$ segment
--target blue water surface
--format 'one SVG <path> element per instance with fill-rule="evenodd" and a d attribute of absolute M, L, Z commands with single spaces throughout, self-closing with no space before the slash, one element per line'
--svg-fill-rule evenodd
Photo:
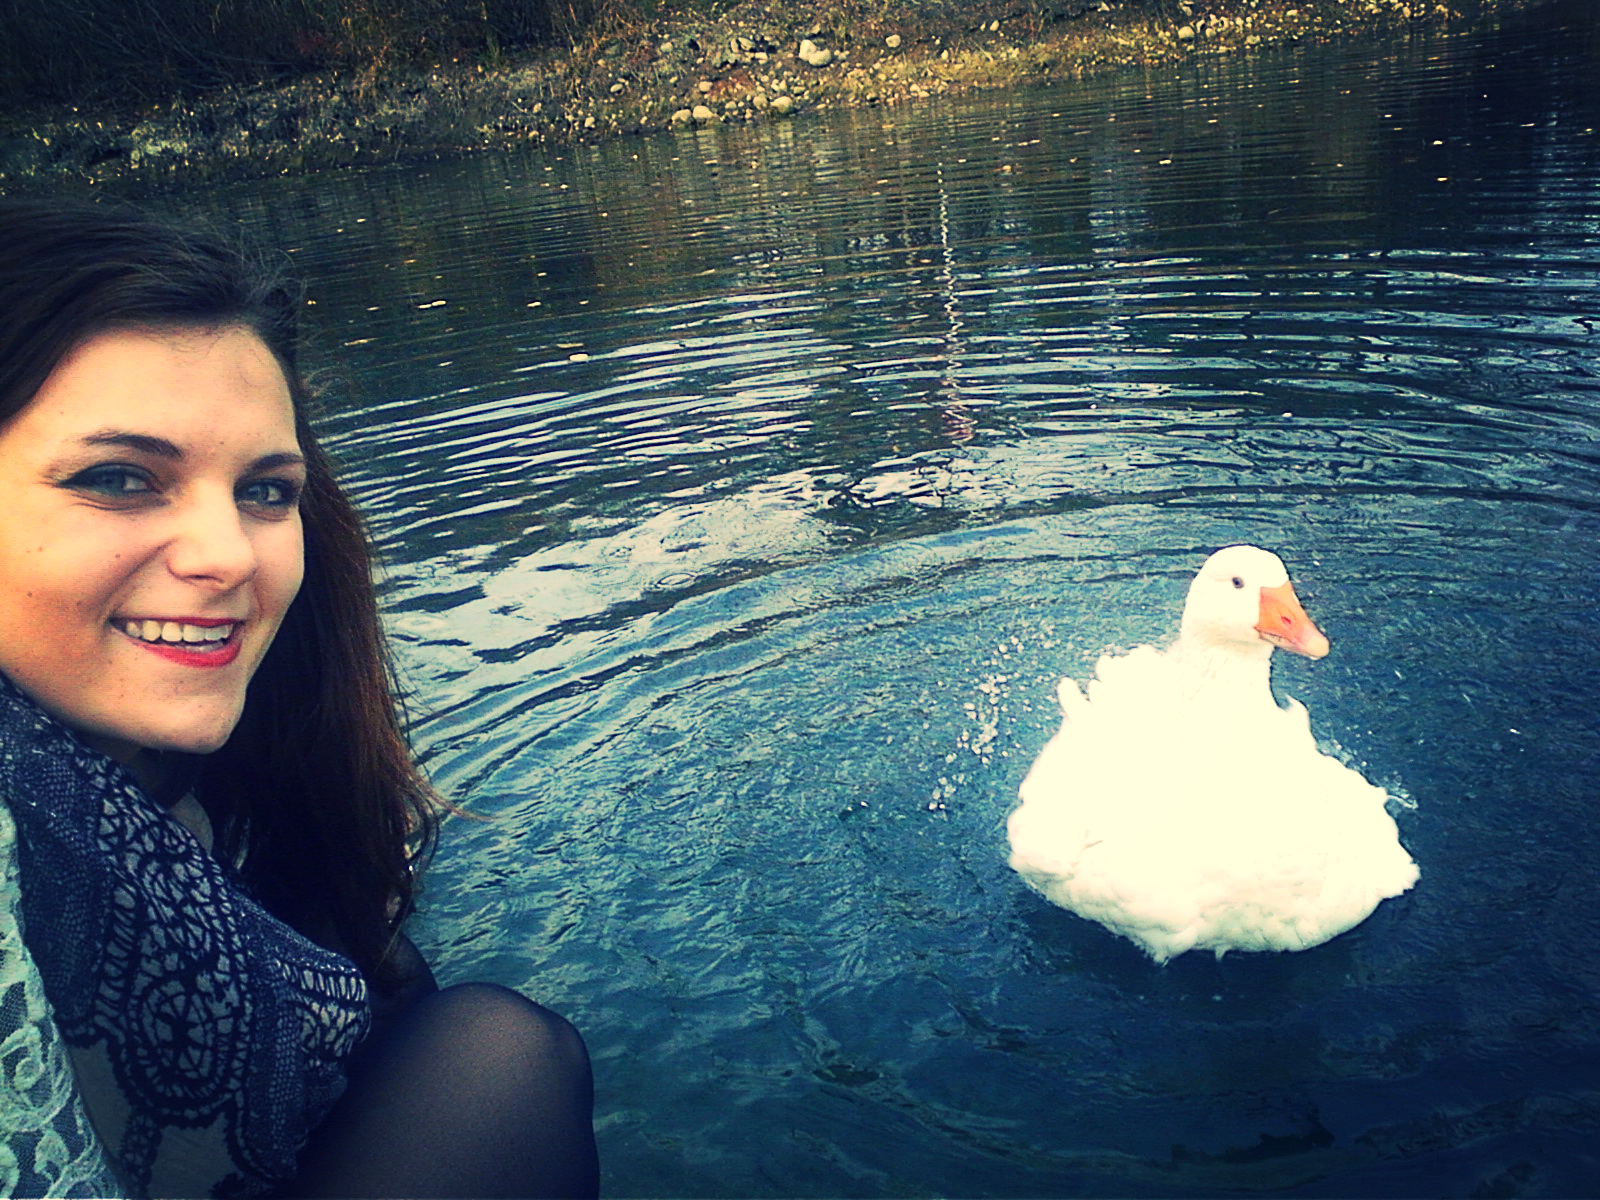
<path fill-rule="evenodd" d="M 1418 29 L 1375 41 L 1213 57 L 1051 89 L 228 188 L 202 199 L 292 250 L 310 284 L 309 318 L 330 402 L 323 424 L 386 555 L 384 598 L 430 771 L 482 819 L 451 822 L 418 935 L 445 979 L 491 978 L 523 989 L 578 1022 L 594 1052 L 605 1191 L 616 1196 L 1583 1195 L 1600 1191 L 1600 603 L 1600 36 L 1592 5 L 1561 2 L 1497 24 Z M 1186 955 L 1166 966 L 1031 893 L 1007 867 L 1004 823 L 1028 764 L 1056 727 L 1055 680 L 1086 676 L 1101 651 L 1172 638 L 1188 577 L 1210 549 L 1244 539 L 1278 550 L 1334 649 L 1324 662 L 1280 662 L 1276 687 L 1306 702 L 1322 745 L 1387 788 L 1422 881 L 1349 934 L 1300 954 Z"/>

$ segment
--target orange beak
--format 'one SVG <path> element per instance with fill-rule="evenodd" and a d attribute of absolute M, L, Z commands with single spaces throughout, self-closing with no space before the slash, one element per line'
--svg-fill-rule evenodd
<path fill-rule="evenodd" d="M 1314 659 L 1324 657 L 1330 650 L 1329 641 L 1306 614 L 1289 581 L 1276 587 L 1263 587 L 1261 591 L 1259 619 L 1255 629 L 1263 639 L 1288 651 Z"/>

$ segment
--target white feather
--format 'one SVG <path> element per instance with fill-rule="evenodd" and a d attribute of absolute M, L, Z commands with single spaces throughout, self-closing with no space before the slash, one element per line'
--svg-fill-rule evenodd
<path fill-rule="evenodd" d="M 1269 685 L 1272 643 L 1262 636 L 1262 588 L 1282 589 L 1289 579 L 1278 557 L 1255 547 L 1230 547 L 1210 557 L 1190 587 L 1178 642 L 1165 653 L 1144 645 L 1123 656 L 1102 656 L 1086 694 L 1070 679 L 1058 687 L 1064 722 L 1027 774 L 1008 824 L 1012 867 L 1051 901 L 1133 940 L 1160 963 L 1188 950 L 1298 950 L 1321 943 L 1363 921 L 1383 899 L 1401 894 L 1420 877 L 1387 810 L 1385 791 L 1316 748 L 1302 704 L 1277 705 Z M 1327 642 L 1305 619 L 1319 645 L 1308 653 L 1325 654 Z"/>

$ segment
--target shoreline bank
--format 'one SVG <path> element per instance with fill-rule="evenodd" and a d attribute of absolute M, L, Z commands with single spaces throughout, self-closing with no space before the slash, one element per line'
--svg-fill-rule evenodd
<path fill-rule="evenodd" d="M 716 16 L 671 15 L 631 28 L 600 31 L 585 45 L 475 62 L 449 61 L 374 77 L 359 72 L 329 73 L 136 108 L 92 112 L 64 106 L 0 113 L 0 193 L 56 186 L 120 184 L 164 187 L 612 138 L 680 127 L 797 118 L 834 108 L 902 105 L 975 91 L 1059 84 L 1103 72 L 1170 65 L 1196 56 L 1254 52 L 1296 42 L 1409 35 L 1418 30 L 1474 24 L 1538 7 L 1548 0 L 1189 0 L 1150 11 L 1131 0 L 1058 0 L 1050 7 L 999 0 L 975 0 L 954 13 L 949 6 L 871 4 L 842 0 L 797 12 L 771 0 L 743 0 Z"/>

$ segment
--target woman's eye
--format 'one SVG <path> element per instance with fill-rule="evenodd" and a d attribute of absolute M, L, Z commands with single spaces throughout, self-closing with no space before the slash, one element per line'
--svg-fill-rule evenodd
<path fill-rule="evenodd" d="M 69 482 L 69 486 L 104 496 L 117 498 L 134 497 L 152 493 L 156 490 L 148 473 L 136 468 L 112 465 L 91 468 L 76 475 Z"/>
<path fill-rule="evenodd" d="M 293 480 L 270 478 L 248 481 L 238 489 L 239 502 L 258 508 L 273 510 L 289 510 L 297 505 L 302 486 Z"/>

